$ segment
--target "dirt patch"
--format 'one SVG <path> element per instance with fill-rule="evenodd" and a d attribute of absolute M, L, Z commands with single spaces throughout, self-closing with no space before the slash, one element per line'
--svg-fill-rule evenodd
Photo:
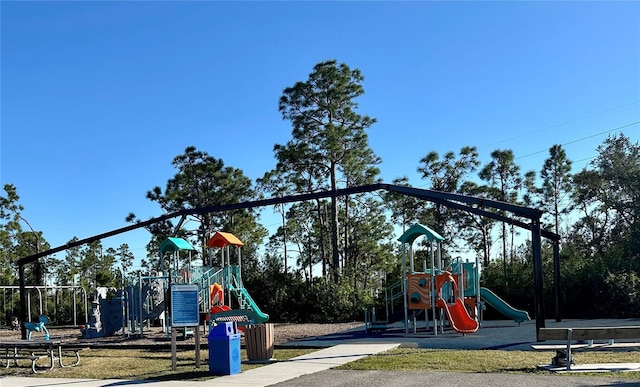
<path fill-rule="evenodd" d="M 329 335 L 346 331 L 356 328 L 362 327 L 364 323 L 358 322 L 351 322 L 349 323 L 323 324 L 274 324 L 274 340 L 275 344 L 281 344 L 306 338 Z"/>
<path fill-rule="evenodd" d="M 160 327 L 145 330 L 142 338 L 137 334 L 124 335 L 120 333 L 112 336 L 95 338 L 82 338 L 80 329 L 48 327 L 51 338 L 59 338 L 68 341 L 75 341 L 80 344 L 85 344 L 89 346 L 102 346 L 106 345 L 113 346 L 123 346 L 168 345 L 172 341 Z M 363 323 L 359 322 L 350 322 L 346 323 L 326 324 L 296 324 L 274 323 L 274 344 L 278 345 L 306 338 L 329 335 L 353 329 L 362 327 Z M 0 332 L 0 340 L 20 339 L 20 332 L 3 328 Z M 195 340 L 192 336 L 185 340 L 179 339 L 179 344 L 195 344 Z M 31 339 L 42 339 L 45 335 L 41 332 L 34 332 Z M 204 335 L 201 327 L 200 336 Z"/>

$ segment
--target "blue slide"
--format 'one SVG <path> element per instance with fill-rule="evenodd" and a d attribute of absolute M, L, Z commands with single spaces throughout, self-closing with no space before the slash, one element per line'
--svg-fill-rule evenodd
<path fill-rule="evenodd" d="M 499 312 L 505 316 L 512 319 L 516 322 L 519 323 L 530 320 L 530 318 L 527 312 L 523 310 L 516 309 L 509 305 L 509 304 L 487 288 L 481 287 L 480 292 L 481 299 L 483 300 L 493 307 Z"/>

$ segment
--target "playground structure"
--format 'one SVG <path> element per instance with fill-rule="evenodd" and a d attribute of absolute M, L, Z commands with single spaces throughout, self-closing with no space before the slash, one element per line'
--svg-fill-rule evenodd
<path fill-rule="evenodd" d="M 36 321 L 41 316 L 45 315 L 54 323 L 58 326 L 70 325 L 73 326 L 78 326 L 80 321 L 84 322 L 88 321 L 88 315 L 89 311 L 86 291 L 83 287 L 75 285 L 63 286 L 34 286 L 26 286 L 26 322 Z M 10 320 L 17 316 L 15 312 L 19 307 L 18 293 L 20 289 L 20 286 L 6 285 L 0 287 L 2 302 L 2 312 L 0 315 L 0 325 L 5 326 L 12 324 Z M 79 317 L 78 312 L 85 315 Z"/>
<path fill-rule="evenodd" d="M 211 249 L 219 247 L 221 255 L 221 269 L 203 278 L 201 289 L 209 289 L 207 298 L 209 309 L 207 315 L 211 322 L 221 322 L 236 321 L 241 328 L 247 325 L 266 323 L 269 318 L 268 314 L 263 313 L 243 285 L 241 274 L 242 269 L 241 260 L 241 248 L 244 244 L 232 234 L 223 232 L 216 232 L 207 242 L 207 247 Z M 237 266 L 231 265 L 231 246 L 236 247 Z M 239 309 L 234 310 L 230 306 L 234 295 Z M 224 297 L 225 290 L 228 295 Z"/>
<path fill-rule="evenodd" d="M 126 331 L 144 336 L 144 328 L 158 321 L 166 332 L 170 332 L 171 324 L 171 315 L 169 299 L 171 286 L 177 284 L 198 284 L 198 297 L 201 322 L 208 321 L 212 323 L 235 321 L 240 327 L 267 322 L 270 317 L 261 311 L 243 284 L 241 276 L 241 247 L 243 243 L 231 233 L 217 232 L 206 242 L 211 254 L 211 267 L 192 266 L 191 252 L 195 250 L 188 242 L 180 238 L 167 238 L 159 247 L 160 257 L 169 264 L 165 265 L 166 271 L 158 271 L 128 279 L 124 289 L 112 289 L 111 294 L 107 296 L 108 289 L 102 289 L 93 303 L 89 321 L 82 331 L 84 337 L 109 336 L 122 329 L 123 335 Z M 221 251 L 220 265 L 213 266 L 215 248 Z M 231 247 L 236 247 L 237 265 L 231 265 Z M 188 254 L 186 265 L 180 265 L 180 254 Z M 191 333 L 185 329 L 185 336 Z"/>
<path fill-rule="evenodd" d="M 479 329 L 481 318 L 481 311 L 486 303 L 492 306 L 501 313 L 519 323 L 530 319 L 526 311 L 516 309 L 488 289 L 480 287 L 479 262 L 463 262 L 458 258 L 445 269 L 442 257 L 441 242 L 445 239 L 429 227 L 416 223 L 403 233 L 399 240 L 402 244 L 402 281 L 386 290 L 387 321 L 375 321 L 375 314 L 371 322 L 367 321 L 366 327 L 373 330 L 384 330 L 389 321 L 404 320 L 405 334 L 418 332 L 418 316 L 424 313 L 426 327 L 429 331 L 429 313 L 432 317 L 431 328 L 435 336 L 444 330 L 445 316 L 452 329 L 463 334 L 474 333 Z M 415 266 L 413 242 L 420 237 L 425 237 L 428 242 L 430 266 L 425 259 L 421 272 Z M 403 300 L 402 318 L 394 312 L 393 301 L 401 296 Z"/>
<path fill-rule="evenodd" d="M 82 337 L 87 338 L 106 336 L 110 336 L 122 329 L 123 334 L 125 333 L 126 321 L 125 317 L 128 309 L 127 303 L 126 290 L 101 287 L 96 288 L 96 296 L 91 305 L 91 311 L 86 324 L 81 329 Z"/>
<path fill-rule="evenodd" d="M 530 233 L 533 273 L 533 286 L 536 339 L 540 342 L 550 338 L 545 336 L 545 307 L 543 287 L 544 283 L 541 240 L 543 237 L 551 241 L 553 249 L 554 295 L 556 300 L 555 307 L 556 323 L 561 321 L 559 297 L 560 293 L 560 256 L 559 251 L 560 235 L 542 229 L 541 224 L 542 211 L 538 209 L 479 197 L 416 188 L 384 183 L 377 183 L 363 186 L 357 186 L 339 189 L 237 203 L 219 204 L 179 210 L 171 213 L 82 239 L 69 242 L 63 245 L 29 255 L 17 261 L 20 287 L 20 319 L 26 322 L 29 318 L 27 314 L 28 295 L 24 267 L 36 261 L 40 258 L 102 239 L 151 225 L 172 218 L 197 214 L 218 213 L 226 211 L 334 197 L 383 190 L 428 201 L 476 215 L 508 223 L 523 229 Z M 403 279 L 400 283 L 405 304 L 404 312 L 407 316 L 407 282 L 405 265 L 403 269 Z M 528 316 L 515 309 L 506 307 L 501 308 L 512 316 L 516 317 L 515 321 Z M 487 303 L 492 297 L 497 303 L 504 302 L 494 294 L 479 289 L 479 294 L 485 293 Z M 628 336 L 627 331 L 621 331 L 620 336 Z M 611 327 L 598 328 L 609 332 Z M 409 320 L 405 315 L 405 327 Z M 24 340 L 26 333 L 23 329 L 22 334 Z M 453 281 L 442 281 L 451 284 Z M 635 331 L 636 327 L 629 327 Z M 395 299 L 392 293 L 391 300 Z M 465 298 L 463 293 L 461 298 Z"/>
<path fill-rule="evenodd" d="M 543 288 L 544 282 L 541 239 L 546 238 L 552 242 L 555 306 L 556 323 L 561 321 L 559 297 L 560 293 L 559 279 L 560 275 L 560 235 L 542 229 L 541 224 L 542 210 L 484 198 L 445 192 L 429 190 L 384 183 L 377 183 L 368 185 L 294 195 L 236 203 L 219 204 L 193 208 L 183 209 L 138 223 L 67 243 L 44 251 L 40 251 L 17 260 L 20 289 L 20 319 L 26 322 L 29 318 L 27 314 L 28 305 L 24 265 L 32 264 L 40 258 L 109 237 L 161 222 L 172 218 L 197 214 L 218 213 L 226 211 L 334 197 L 383 190 L 431 202 L 468 213 L 508 223 L 523 229 L 530 233 L 533 273 L 533 286 L 536 339 L 540 342 L 550 338 L 545 336 L 545 304 Z M 408 326 L 407 301 L 406 255 L 403 262 L 403 279 L 400 283 L 401 293 L 405 303 L 405 326 Z M 501 309 L 516 317 L 515 321 L 528 316 L 515 309 L 505 307 Z M 493 298 L 495 302 L 504 302 L 498 297 L 480 289 L 478 293 L 487 295 L 486 300 Z M 628 334 L 626 330 L 619 334 L 626 337 Z M 610 331 L 611 327 L 597 328 Z M 27 334 L 23 328 L 22 334 L 25 339 Z M 452 281 L 442 281 L 447 283 L 451 286 Z M 465 294 L 457 296 L 465 299 Z M 395 297 L 392 292 L 391 301 Z M 635 332 L 635 327 L 629 327 Z"/>
<path fill-rule="evenodd" d="M 439 311 L 443 310 L 453 329 L 463 334 L 476 332 L 479 326 L 478 321 L 470 315 L 465 306 L 464 285 L 464 278 L 463 274 L 454 276 L 451 272 L 442 270 L 442 261 L 441 242 L 445 239 L 434 231 L 425 226 L 418 224 L 414 224 L 398 239 L 402 244 L 402 265 L 403 273 L 405 333 L 409 333 L 409 325 L 412 321 L 414 333 L 417 328 L 416 311 L 424 310 L 425 321 L 428 327 L 428 310 L 431 309 L 433 321 L 432 327 L 434 335 L 438 334 Z M 425 236 L 429 243 L 430 267 L 427 271 L 427 263 L 425 259 L 422 272 L 417 272 L 415 268 L 413 242 L 420 236 Z M 409 319 L 409 310 L 413 311 L 413 319 Z"/>
<path fill-rule="evenodd" d="M 40 258 L 83 245 L 158 223 L 173 218 L 199 214 L 218 213 L 228 211 L 326 198 L 352 195 L 382 190 L 435 203 L 476 215 L 508 223 L 523 229 L 530 233 L 533 271 L 533 287 L 536 334 L 545 326 L 545 303 L 543 291 L 544 280 L 542 258 L 542 237 L 552 241 L 553 248 L 554 294 L 557 300 L 560 295 L 559 275 L 560 267 L 559 249 L 560 235 L 542 229 L 541 224 L 542 210 L 480 197 L 417 188 L 380 182 L 371 184 L 344 188 L 235 203 L 228 203 L 181 209 L 161 216 L 80 239 L 23 257 L 16 262 L 18 266 L 18 278 L 20 289 L 20 320 L 27 320 L 26 312 L 27 308 L 25 266 L 34 263 Z M 556 302 L 555 307 L 556 321 L 561 321 L 560 312 L 560 303 Z M 26 332 L 22 329 L 22 336 L 26 339 Z"/>

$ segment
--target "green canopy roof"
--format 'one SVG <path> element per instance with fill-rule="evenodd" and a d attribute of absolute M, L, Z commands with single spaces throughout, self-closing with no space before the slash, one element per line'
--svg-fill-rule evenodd
<path fill-rule="evenodd" d="M 429 241 L 432 242 L 435 240 L 441 241 L 445 239 L 435 231 L 426 226 L 416 223 L 403 233 L 401 237 L 397 239 L 403 243 L 407 243 L 412 244 L 415 239 L 423 235 L 426 236 Z"/>
<path fill-rule="evenodd" d="M 170 237 L 165 239 L 162 243 L 159 248 L 160 254 L 168 251 L 189 250 L 195 250 L 195 248 L 188 243 L 188 242 L 181 238 L 176 238 Z"/>

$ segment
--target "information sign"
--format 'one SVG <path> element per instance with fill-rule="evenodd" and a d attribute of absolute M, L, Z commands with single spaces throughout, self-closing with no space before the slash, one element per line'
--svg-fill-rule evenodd
<path fill-rule="evenodd" d="M 180 327 L 199 326 L 198 288 L 198 285 L 184 284 L 173 284 L 171 287 L 171 314 L 172 326 Z"/>

